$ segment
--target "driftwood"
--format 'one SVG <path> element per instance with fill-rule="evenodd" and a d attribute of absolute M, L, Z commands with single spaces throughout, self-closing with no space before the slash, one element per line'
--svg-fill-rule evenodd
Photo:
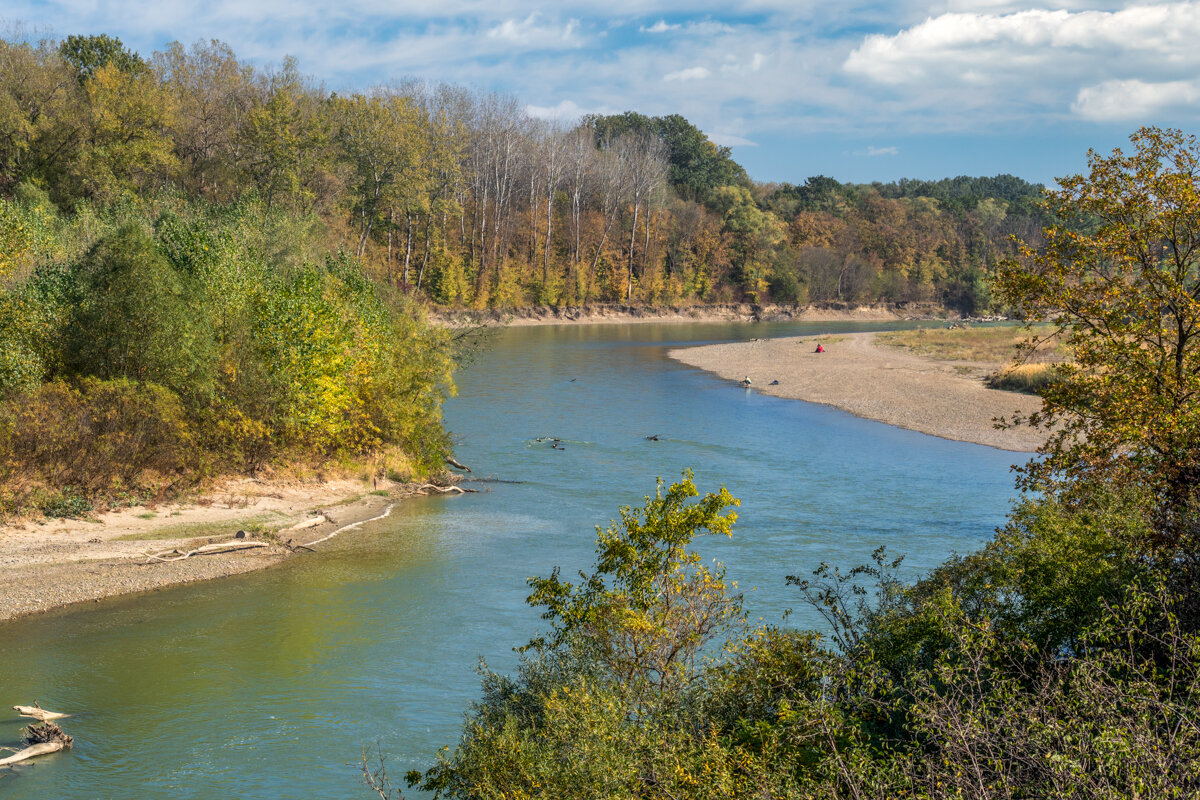
<path fill-rule="evenodd" d="M 73 737 L 68 735 L 57 725 L 51 722 L 41 722 L 24 729 L 26 742 L 30 745 L 10 756 L 0 759 L 0 767 L 4 767 L 39 756 L 60 751 L 69 748 L 73 745 Z M 18 706 L 16 708 L 27 708 Z"/>
<path fill-rule="evenodd" d="M 451 466 L 469 473 L 472 472 L 470 468 L 454 459 L 455 458 L 447 457 L 445 459 L 446 463 Z"/>
<path fill-rule="evenodd" d="M 63 742 L 47 742 L 29 746 L 17 752 L 13 755 L 4 758 L 0 758 L 0 767 L 4 767 L 35 757 L 60 751 L 68 747 Z"/>
<path fill-rule="evenodd" d="M 385 518 L 389 516 L 393 509 L 395 504 L 393 503 L 387 506 L 383 513 L 378 516 L 343 526 L 335 530 L 321 538 L 299 546 L 309 550 L 313 550 L 312 546 L 320 543 L 332 538 L 345 531 L 355 529 L 367 523 L 377 521 Z"/>
<path fill-rule="evenodd" d="M 470 493 L 478 493 L 478 490 L 469 488 L 465 489 L 456 485 L 445 486 L 445 487 L 427 483 L 416 487 L 416 491 L 422 494 L 427 494 L 431 492 L 436 492 L 442 494 L 457 493 L 461 494 Z"/>
<path fill-rule="evenodd" d="M 229 541 L 231 542 L 214 543 L 182 553 L 177 549 L 169 550 L 154 554 L 147 552 L 143 553 L 149 561 L 166 562 L 180 561 L 193 556 L 202 555 L 210 555 L 264 547 L 268 547 L 271 543 L 260 541 Z M 175 553 L 175 557 L 164 557 Z"/>
<path fill-rule="evenodd" d="M 284 531 L 296 531 L 314 527 L 329 521 L 327 517 L 323 515 L 318 515 L 318 516 L 305 520 L 283 530 Z"/>
<path fill-rule="evenodd" d="M 56 719 L 69 717 L 72 715 L 62 713 L 54 712 L 42 709 L 36 700 L 32 706 L 26 706 L 18 705 L 11 707 L 22 717 L 32 718 L 43 722 Z"/>

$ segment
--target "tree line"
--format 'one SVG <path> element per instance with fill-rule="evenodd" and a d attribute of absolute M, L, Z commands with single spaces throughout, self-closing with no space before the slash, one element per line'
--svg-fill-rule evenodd
<path fill-rule="evenodd" d="M 681 116 L 648 117 L 637 113 L 589 117 L 570 125 L 534 119 L 511 97 L 413 81 L 351 93 L 333 92 L 303 75 L 293 59 L 271 69 L 247 65 L 221 42 L 174 43 L 144 59 L 107 35 L 34 42 L 12 39 L 0 43 L 0 193 L 11 194 L 23 183 L 40 187 L 63 212 L 166 192 L 223 205 L 252 197 L 266 208 L 312 219 L 327 249 L 351 251 L 379 279 L 442 307 L 478 308 L 619 301 L 658 304 L 686 302 L 932 302 L 971 312 L 989 305 L 985 279 L 999 259 L 1014 252 L 1009 235 L 1034 236 L 1046 219 L 1035 203 L 1042 188 L 1013 177 L 853 185 L 818 176 L 799 186 L 754 183 L 732 157 Z"/>

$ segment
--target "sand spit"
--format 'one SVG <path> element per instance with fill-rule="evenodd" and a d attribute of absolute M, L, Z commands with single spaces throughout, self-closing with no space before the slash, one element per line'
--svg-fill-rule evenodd
<path fill-rule="evenodd" d="M 306 544 L 347 525 L 379 516 L 395 499 L 370 493 L 374 485 L 348 479 L 321 483 L 275 482 L 235 479 L 196 501 L 127 508 L 105 513 L 91 520 L 59 519 L 0 526 L 0 622 L 73 604 L 242 573 L 271 566 L 293 554 L 285 543 Z M 178 548 L 183 552 L 207 543 L 230 540 L 241 529 L 249 539 L 277 538 L 275 546 L 236 553 L 198 556 L 172 562 L 149 562 L 144 554 Z M 321 514 L 324 521 L 292 532 L 285 529 Z M 405 494 L 406 486 L 390 483 L 386 488 L 396 494 Z"/>
<path fill-rule="evenodd" d="M 1015 413 L 1028 414 L 1040 408 L 1041 401 L 1033 396 L 990 389 L 984 386 L 981 377 L 997 365 L 933 360 L 875 343 L 873 333 L 772 339 L 671 350 L 670 357 L 737 382 L 748 376 L 756 392 L 834 406 L 859 416 L 948 439 L 971 442 L 1012 451 L 1032 451 L 1045 441 L 1045 432 L 1025 427 L 1003 430 L 994 429 L 994 418 L 1009 418 Z M 825 342 L 826 353 L 814 352 L 817 342 Z"/>

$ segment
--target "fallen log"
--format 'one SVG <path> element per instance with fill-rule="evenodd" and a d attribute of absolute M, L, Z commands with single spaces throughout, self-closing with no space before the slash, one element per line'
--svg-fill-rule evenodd
<path fill-rule="evenodd" d="M 5 767 L 32 758 L 70 748 L 73 744 L 73 737 L 68 735 L 57 725 L 51 722 L 41 722 L 24 729 L 26 742 L 30 745 L 11 756 L 0 759 L 0 767 Z"/>
<path fill-rule="evenodd" d="M 449 457 L 445 458 L 446 463 L 451 466 L 469 473 L 472 472 L 470 468 L 462 464 L 453 458 Z"/>
<path fill-rule="evenodd" d="M 282 530 L 286 532 L 301 530 L 317 526 L 329 521 L 327 517 L 323 515 L 320 515 L 303 521 Z"/>
<path fill-rule="evenodd" d="M 72 715 L 62 713 L 54 712 L 42 709 L 35 700 L 34 706 L 28 706 L 16 705 L 12 707 L 20 716 L 35 719 L 43 722 L 56 719 L 69 717 Z"/>
<path fill-rule="evenodd" d="M 339 528 L 321 538 L 299 546 L 312 551 L 312 546 L 323 542 L 336 536 L 342 532 L 355 529 L 367 523 L 377 521 L 388 517 L 396 504 L 392 503 L 387 506 L 383 513 L 375 517 L 346 525 Z"/>
<path fill-rule="evenodd" d="M 154 554 L 146 552 L 143 553 L 149 561 L 166 562 L 174 562 L 198 555 L 210 555 L 264 547 L 268 547 L 271 543 L 259 541 L 232 541 L 206 545 L 181 554 L 178 549 L 169 550 Z M 164 557 L 173 553 L 180 554 L 173 558 Z"/>
<path fill-rule="evenodd" d="M 0 759 L 0 767 L 4 767 L 35 757 L 63 750 L 68 746 L 60 742 L 56 741 L 42 743 L 29 746 L 17 752 L 13 755 Z"/>
<path fill-rule="evenodd" d="M 417 487 L 417 491 L 426 494 L 430 491 L 434 491 L 443 494 L 454 492 L 460 493 L 466 493 L 470 491 L 454 485 L 443 487 L 432 484 L 424 484 Z"/>

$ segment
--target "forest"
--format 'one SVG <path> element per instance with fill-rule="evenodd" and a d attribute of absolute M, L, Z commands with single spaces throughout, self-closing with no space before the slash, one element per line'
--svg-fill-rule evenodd
<path fill-rule="evenodd" d="M 1037 204 L 1042 188 L 1010 176 L 860 186 L 815 176 L 799 186 L 755 184 L 729 154 L 681 116 L 595 115 L 570 126 L 532 118 L 513 97 L 411 81 L 354 93 L 336 93 L 302 74 L 292 59 L 272 69 L 245 64 L 222 42 L 175 43 L 144 58 L 107 34 L 35 41 L 13 36 L 0 41 L 0 397 L 5 406 L 0 512 L 74 514 L 110 503 L 174 493 L 207 475 L 254 472 L 269 465 L 368 459 L 371 471 L 405 477 L 437 470 L 449 445 L 439 417 L 458 352 L 451 338 L 422 321 L 429 308 L 475 309 L 615 302 L 654 305 L 701 303 L 928 303 L 970 314 L 990 306 L 987 278 L 1015 248 L 1011 235 L 1035 240 L 1046 215 Z"/>
<path fill-rule="evenodd" d="M 446 85 L 403 82 L 354 93 L 335 93 L 302 73 L 294 60 L 269 69 L 245 64 L 222 42 L 176 43 L 145 58 L 102 35 L 36 42 L 14 39 L 0 42 L 0 190 L 11 218 L 29 205 L 12 200 L 20 187 L 33 187 L 67 216 L 126 202 L 255 206 L 303 221 L 314 247 L 351 254 L 376 279 L 435 306 L 477 309 L 622 301 L 650 305 L 717 302 L 856 303 L 921 301 L 973 314 L 989 306 L 986 279 L 999 259 L 1015 252 L 1010 237 L 1035 238 L 1046 220 L 1036 204 L 1043 187 L 1009 176 L 850 186 L 819 175 L 800 185 L 755 184 L 723 148 L 678 114 L 652 118 L 632 111 L 565 124 L 532 118 L 516 98 Z"/>

